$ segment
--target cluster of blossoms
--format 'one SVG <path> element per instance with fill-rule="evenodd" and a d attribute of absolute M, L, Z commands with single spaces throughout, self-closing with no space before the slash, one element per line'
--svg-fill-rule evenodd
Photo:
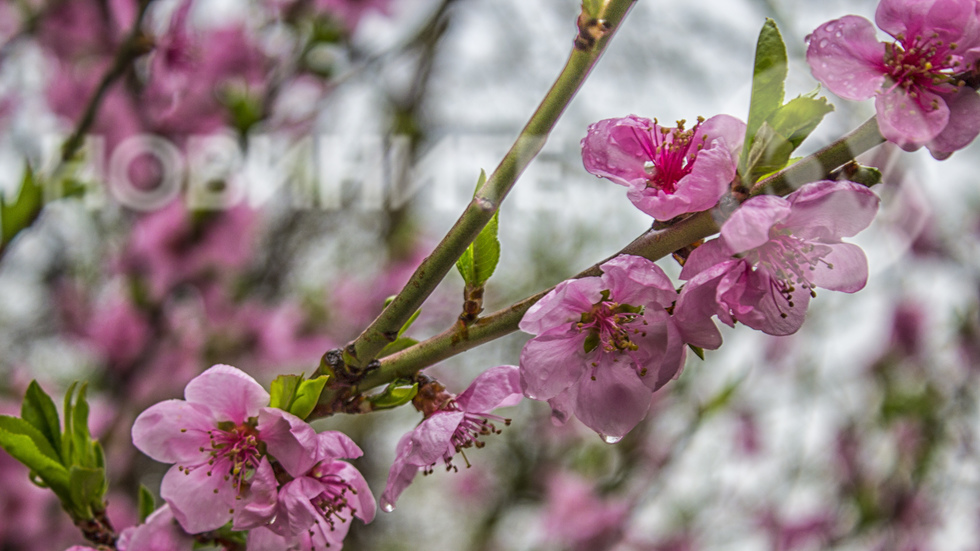
<path fill-rule="evenodd" d="M 185 400 L 167 400 L 150 407 L 138 417 L 132 429 L 133 443 L 144 453 L 160 462 L 173 463 L 161 483 L 161 494 L 181 527 L 190 535 L 215 530 L 231 521 L 233 529 L 249 530 L 249 549 L 339 549 L 354 517 L 370 523 L 377 507 L 365 480 L 353 466 L 339 459 L 354 459 L 362 453 L 356 444 L 340 432 L 328 431 L 317 434 L 306 422 L 283 410 L 267 407 L 271 397 L 256 381 L 236 368 L 217 364 L 189 382 L 185 390 Z"/>
<path fill-rule="evenodd" d="M 680 374 L 688 345 L 712 349 L 721 346 L 721 337 L 712 316 L 731 326 L 737 321 L 776 336 L 798 331 L 817 287 L 852 293 L 864 288 L 867 278 L 867 260 L 859 247 L 840 241 L 868 227 L 877 212 L 878 197 L 864 186 L 848 181 L 821 181 L 805 185 L 787 197 L 759 196 L 748 199 L 722 224 L 720 237 L 694 249 L 679 276 L 687 282 L 679 294 L 663 270 L 647 259 L 626 254 L 601 264 L 602 275 L 563 282 L 528 310 L 519 327 L 534 336 L 522 350 L 520 365 L 521 386 L 526 396 L 550 403 L 556 423 L 564 423 L 572 414 L 611 443 L 619 440 L 644 418 L 651 403 L 652 393 Z M 581 143 L 584 163 L 589 172 L 630 188 L 629 197 L 638 208 L 660 220 L 714 207 L 735 179 L 744 123 L 723 115 L 699 122 L 692 130 L 667 130 L 646 119 L 632 116 L 596 122 Z"/>

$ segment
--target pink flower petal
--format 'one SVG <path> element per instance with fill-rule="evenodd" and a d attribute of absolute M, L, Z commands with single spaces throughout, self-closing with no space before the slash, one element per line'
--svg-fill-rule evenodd
<path fill-rule="evenodd" d="M 538 400 L 548 400 L 578 381 L 585 367 L 585 353 L 584 346 L 587 334 L 583 333 L 573 334 L 574 330 L 564 326 L 559 326 L 553 330 L 531 339 L 522 350 L 520 358 L 520 370 L 521 386 L 526 397 Z"/>
<path fill-rule="evenodd" d="M 651 403 L 651 392 L 638 377 L 634 369 L 624 362 L 603 362 L 595 371 L 595 381 L 586 375 L 578 387 L 575 414 L 581 422 L 603 436 L 617 438 L 622 437 L 636 426 L 645 416 Z"/>
<path fill-rule="evenodd" d="M 465 412 L 439 411 L 427 418 L 411 433 L 413 445 L 410 455 L 406 458 L 406 462 L 420 467 L 430 465 L 450 453 L 456 453 L 451 442 L 453 434 L 465 416 Z"/>
<path fill-rule="evenodd" d="M 926 144 L 933 157 L 940 160 L 947 158 L 955 151 L 963 148 L 970 144 L 980 132 L 980 95 L 970 87 L 963 87 L 951 96 L 945 98 L 946 103 L 950 110 L 949 122 L 941 132 L 932 140 Z"/>
<path fill-rule="evenodd" d="M 180 400 L 167 400 L 153 405 L 138 416 L 132 428 L 132 439 L 135 446 L 146 455 L 160 462 L 169 463 L 185 462 L 193 464 L 207 461 L 207 453 L 200 451 L 202 447 L 211 448 L 208 432 L 216 427 L 216 423 L 207 407 Z"/>
<path fill-rule="evenodd" d="M 258 414 L 258 428 L 260 440 L 266 443 L 268 452 L 273 455 L 291 476 L 298 477 L 307 473 L 317 463 L 317 434 L 306 422 L 287 412 L 276 408 L 262 408 Z"/>
<path fill-rule="evenodd" d="M 827 245 L 832 249 L 831 253 L 824 257 L 824 261 L 832 265 L 833 269 L 821 262 L 811 274 L 811 280 L 819 287 L 842 292 L 853 293 L 863 289 L 866 284 L 868 276 L 868 265 L 866 257 L 861 248 L 855 245 L 846 243 Z"/>
<path fill-rule="evenodd" d="M 185 388 L 185 397 L 188 402 L 202 404 L 210 407 L 216 419 L 220 421 L 230 421 L 239 424 L 249 418 L 257 416 L 260 408 L 268 406 L 270 399 L 269 394 L 253 378 L 236 368 L 226 365 L 215 365 L 190 381 Z"/>
<path fill-rule="evenodd" d="M 263 457 L 250 482 L 250 486 L 247 494 L 243 499 L 243 504 L 237 507 L 233 519 L 233 530 L 248 530 L 269 524 L 275 517 L 278 510 L 278 483 L 270 463 L 267 458 Z"/>
<path fill-rule="evenodd" d="M 620 255 L 600 265 L 600 269 L 604 272 L 601 279 L 611 291 L 616 301 L 622 304 L 638 305 L 655 303 L 665 307 L 669 306 L 678 298 L 672 282 L 663 270 L 653 262 L 645 258 L 632 255 Z"/>
<path fill-rule="evenodd" d="M 730 217 L 721 227 L 721 236 L 727 246 L 735 253 L 739 253 L 759 247 L 769 241 L 769 230 L 789 216 L 790 212 L 790 204 L 784 198 L 768 195 L 761 195 L 746 200 Z"/>
<path fill-rule="evenodd" d="M 881 136 L 907 150 L 913 150 L 938 136 L 948 123 L 950 115 L 949 109 L 942 97 L 928 90 L 920 89 L 918 97 L 913 99 L 901 88 L 896 88 L 876 96 L 875 104 Z"/>
<path fill-rule="evenodd" d="M 644 164 L 651 159 L 649 153 L 653 148 L 650 133 L 654 127 L 654 122 L 647 119 L 631 115 L 624 118 L 606 119 L 590 125 L 586 137 L 581 141 L 583 161 L 586 170 L 594 175 L 606 178 L 615 183 L 626 186 L 638 181 L 645 182 L 648 177 Z"/>
<path fill-rule="evenodd" d="M 806 311 L 811 297 L 807 290 L 798 288 L 792 295 L 793 306 L 789 306 L 788 302 L 780 295 L 771 290 L 771 276 L 762 270 L 751 273 L 750 280 L 752 289 L 760 291 L 758 299 L 749 302 L 754 305 L 751 313 L 738 317 L 738 320 L 748 326 L 768 334 L 777 336 L 788 335 L 798 331 L 805 319 Z"/>
<path fill-rule="evenodd" d="M 487 413 L 497 408 L 516 405 L 524 398 L 521 388 L 519 369 L 517 366 L 504 365 L 488 369 L 479 375 L 470 385 L 467 389 L 456 398 L 456 403 L 464 412 L 477 413 Z"/>
<path fill-rule="evenodd" d="M 413 481 L 419 469 L 418 465 L 408 463 L 408 459 L 415 447 L 411 432 L 401 438 L 396 448 L 396 457 L 389 472 L 385 488 L 380 498 L 381 505 L 383 509 L 390 512 L 393 508 L 399 496 Z"/>
<path fill-rule="evenodd" d="M 805 185 L 787 197 L 793 212 L 783 221 L 783 225 L 796 235 L 808 241 L 817 240 L 827 242 L 838 241 L 843 237 L 852 237 L 868 227 L 877 213 L 880 200 L 874 192 L 862 185 L 847 181 L 820 181 Z"/>
<path fill-rule="evenodd" d="M 237 492 L 234 485 L 225 480 L 224 475 L 228 472 L 229 464 L 226 460 L 218 459 L 213 466 L 204 465 L 189 472 L 180 470 L 178 465 L 172 466 L 164 476 L 161 485 L 161 497 L 169 503 L 175 517 L 186 532 L 196 534 L 219 528 L 232 519 L 232 511 L 237 504 L 236 498 Z"/>
<path fill-rule="evenodd" d="M 347 498 L 354 515 L 365 523 L 370 523 L 376 515 L 377 506 L 372 493 L 362 474 L 352 464 L 342 461 L 333 461 L 325 466 L 318 467 L 319 475 L 345 481 L 353 489 L 353 495 Z"/>
<path fill-rule="evenodd" d="M 337 459 L 353 459 L 363 456 L 363 451 L 348 436 L 338 431 L 324 431 L 317 434 L 317 457 L 321 460 L 326 458 Z"/>
<path fill-rule="evenodd" d="M 744 122 L 730 115 L 721 114 L 709 118 L 702 123 L 692 138 L 693 143 L 698 143 L 705 135 L 708 140 L 708 148 L 715 141 L 720 141 L 725 149 L 729 151 L 732 163 L 736 164 L 744 141 L 746 126 Z"/>
<path fill-rule="evenodd" d="M 877 40 L 874 27 L 870 21 L 861 17 L 850 15 L 821 25 L 807 38 L 808 46 L 806 57 L 814 77 L 840 97 L 851 100 L 863 100 L 871 97 L 880 90 L 885 81 L 884 55 L 886 46 Z"/>
<path fill-rule="evenodd" d="M 578 321 L 582 312 L 587 310 L 600 300 L 603 285 L 599 278 L 584 278 L 576 280 L 566 280 L 558 285 L 540 300 L 529 308 L 520 322 L 519 327 L 523 332 L 539 335 L 561 324 L 573 321 Z"/>

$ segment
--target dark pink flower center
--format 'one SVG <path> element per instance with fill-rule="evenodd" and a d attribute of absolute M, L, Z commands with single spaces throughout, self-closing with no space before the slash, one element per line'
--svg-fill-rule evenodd
<path fill-rule="evenodd" d="M 261 458 L 258 435 L 254 424 L 247 422 L 237 425 L 228 422 L 219 424 L 218 429 L 208 431 L 209 447 L 201 447 L 200 451 L 210 456 L 207 462 L 196 466 L 177 466 L 183 471 L 188 474 L 197 468 L 208 468 L 207 476 L 223 476 L 225 480 L 231 481 L 239 492 L 241 492 L 248 476 L 257 466 Z"/>
<path fill-rule="evenodd" d="M 831 250 L 827 247 L 808 242 L 794 235 L 786 228 L 774 228 L 770 230 L 769 241 L 757 248 L 745 253 L 744 257 L 755 265 L 764 266 L 771 276 L 771 291 L 782 296 L 789 307 L 794 307 L 793 294 L 798 288 L 806 290 L 813 297 L 817 296 L 811 278 L 811 274 L 821 262 L 831 270 L 834 266 L 823 259 Z M 782 312 L 782 317 L 788 316 Z"/>
<path fill-rule="evenodd" d="M 897 42 L 886 44 L 886 51 L 884 60 L 886 72 L 894 83 L 892 89 L 899 87 L 903 88 L 909 97 L 917 101 L 923 109 L 932 110 L 938 108 L 937 100 L 928 105 L 922 105 L 921 95 L 923 91 L 937 92 L 936 88 L 944 84 L 954 83 L 952 76 L 954 72 L 961 70 L 959 56 L 954 56 L 953 52 L 957 47 L 956 43 L 944 43 L 936 33 L 926 38 L 919 36 L 909 38 L 903 35 L 897 35 Z"/>
<path fill-rule="evenodd" d="M 586 342 L 586 352 L 590 352 L 600 347 L 606 352 L 623 352 L 634 351 L 639 348 L 631 339 L 631 335 L 643 334 L 642 328 L 634 325 L 647 325 L 641 316 L 643 308 L 608 300 L 609 290 L 603 292 L 603 300 L 595 304 L 590 311 L 582 314 L 581 321 L 575 326 L 581 331 L 589 331 L 590 335 Z"/>
<path fill-rule="evenodd" d="M 707 137 L 703 135 L 700 140 L 694 141 L 694 135 L 704 119 L 699 116 L 697 123 L 690 130 L 685 130 L 685 120 L 679 120 L 676 128 L 666 128 L 658 125 L 655 119 L 653 128 L 643 136 L 634 127 L 633 132 L 648 158 L 646 168 L 648 175 L 648 187 L 658 189 L 668 194 L 676 192 L 678 182 L 692 170 L 697 154 L 703 147 Z"/>

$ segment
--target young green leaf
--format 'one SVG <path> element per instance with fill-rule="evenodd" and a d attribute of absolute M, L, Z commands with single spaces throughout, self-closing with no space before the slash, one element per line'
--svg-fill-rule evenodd
<path fill-rule="evenodd" d="M 270 386 L 270 407 L 276 408 L 288 411 L 293 402 L 298 388 L 302 379 L 302 375 L 280 375 L 273 380 Z"/>
<path fill-rule="evenodd" d="M 468 287 L 475 288 L 482 287 L 494 272 L 499 260 L 500 250 L 500 244 L 498 238 L 498 210 L 474 241 L 467 249 L 457 262 L 457 268 Z M 482 171 L 475 190 L 480 189 L 486 181 L 486 171 Z"/>
<path fill-rule="evenodd" d="M 76 466 L 71 467 L 69 471 L 69 477 L 71 504 L 76 518 L 90 518 L 94 516 L 92 511 L 102 509 L 103 505 L 104 490 L 106 486 L 106 482 L 104 469 Z"/>
<path fill-rule="evenodd" d="M 810 95 L 800 95 L 779 108 L 767 120 L 768 124 L 780 135 L 784 137 L 792 144 L 794 151 L 819 124 L 823 120 L 824 116 L 834 110 L 834 106 L 824 97 L 817 98 Z"/>
<path fill-rule="evenodd" d="M 298 385 L 293 402 L 289 407 L 288 411 L 301 419 L 305 419 L 312 412 L 315 407 L 328 378 L 325 374 L 316 378 L 304 380 Z"/>
<path fill-rule="evenodd" d="M 703 361 L 705 358 L 704 352 L 703 348 L 688 344 L 688 346 L 696 356 L 697 356 Z"/>
<path fill-rule="evenodd" d="M 26 466 L 34 473 L 66 503 L 69 498 L 69 473 L 61 463 L 54 449 L 43 434 L 32 425 L 22 419 L 9 416 L 0 416 L 0 446 L 14 458 Z"/>
<path fill-rule="evenodd" d="M 139 488 L 138 501 L 139 522 L 141 524 L 145 523 L 146 518 L 156 510 L 155 498 L 150 490 L 146 486 L 141 484 Z"/>
<path fill-rule="evenodd" d="M 763 122 L 756 134 L 747 157 L 747 172 L 743 173 L 743 179 L 750 184 L 755 183 L 762 175 L 774 172 L 784 168 L 794 148 L 792 144 L 786 138 L 775 131 L 767 122 Z"/>
<path fill-rule="evenodd" d="M 739 168 L 747 168 L 747 153 L 759 129 L 765 120 L 782 105 L 784 97 L 784 83 L 788 73 L 788 63 L 785 46 L 778 28 L 772 19 L 767 19 L 759 35 L 757 43 L 749 112 L 746 131 L 745 144 Z M 745 170 L 739 171 L 744 174 Z"/>
<path fill-rule="evenodd" d="M 75 456 L 72 462 L 65 465 L 76 465 L 89 468 L 96 467 L 96 454 L 93 446 L 94 442 L 89 431 L 88 424 L 89 408 L 86 397 L 87 389 L 87 383 L 82 383 L 75 399 L 70 428 L 66 426 L 66 430 L 71 432 Z"/>
<path fill-rule="evenodd" d="M 26 166 L 19 194 L 16 201 L 10 202 L 0 193 L 0 249 L 6 246 L 17 233 L 29 226 L 38 215 L 43 206 L 43 189 L 37 182 L 31 166 Z"/>
<path fill-rule="evenodd" d="M 411 401 L 418 393 L 418 383 L 415 383 L 410 386 L 401 386 L 397 382 L 388 385 L 383 392 L 367 398 L 374 410 L 391 409 L 405 404 Z"/>
<path fill-rule="evenodd" d="M 21 417 L 41 432 L 56 452 L 60 462 L 63 458 L 61 451 L 61 431 L 59 417 L 54 403 L 50 396 L 43 391 L 36 381 L 32 381 L 28 386 L 21 409 Z"/>

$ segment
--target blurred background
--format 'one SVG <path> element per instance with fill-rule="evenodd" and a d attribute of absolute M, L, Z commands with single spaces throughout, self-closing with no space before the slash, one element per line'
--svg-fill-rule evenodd
<path fill-rule="evenodd" d="M 165 468 L 138 453 L 129 441 L 131 422 L 148 404 L 180 396 L 187 381 L 214 363 L 234 364 L 266 384 L 279 373 L 312 372 L 324 351 L 348 342 L 379 312 L 459 215 L 482 169 L 492 170 L 560 71 L 571 48 L 579 5 L 570 0 L 154 0 L 143 15 L 131 0 L 3 0 L 0 4 L 0 187 L 5 199 L 0 267 L 0 413 L 16 414 L 28 381 L 35 378 L 57 399 L 74 379 L 89 381 L 93 431 L 107 449 L 112 486 L 109 512 L 118 529 L 133 524 L 139 483 L 156 491 Z M 977 409 L 980 354 L 977 144 L 942 161 L 880 147 L 862 160 L 883 170 L 882 207 L 874 226 L 854 240 L 867 251 L 872 275 L 866 288 L 853 296 L 820 291 L 799 334 L 775 339 L 741 326 L 723 329 L 725 345 L 702 360 L 692 356 L 680 378 L 657 393 L 649 417 L 620 443 L 610 446 L 576 422 L 553 428 L 546 404 L 528 401 L 503 412 L 514 423 L 468 456 L 471 468 L 419 477 L 400 499 L 396 510 L 351 530 L 346 549 L 583 550 L 975 550 L 980 548 L 980 414 Z M 619 250 L 651 225 L 625 198 L 625 190 L 583 171 L 578 143 L 592 121 L 634 114 L 665 122 L 724 113 L 746 118 L 755 41 L 766 16 L 779 24 L 791 58 L 787 98 L 816 88 L 805 62 L 805 36 L 823 22 L 851 13 L 873 19 L 875 1 L 640 0 L 500 213 L 502 259 L 486 291 L 488 312 L 547 288 Z M 29 482 L 26 469 L 0 451 L 0 551 L 63 549 L 82 540 L 52 495 Z M 380 494 L 400 436 L 416 425 L 421 415 L 407 408 L 317 421 L 316 428 L 344 430 L 366 451 L 355 464 Z M 515 334 L 426 370 L 457 393 L 489 366 L 516 364 L 526 335 Z M 410 336 L 424 339 L 452 325 L 462 306 L 462 281 L 452 272 L 425 306 Z M 873 115 L 872 103 L 850 103 L 827 94 L 837 108 L 800 149 L 809 154 Z M 675 278 L 680 267 L 666 258 L 659 265 Z"/>

